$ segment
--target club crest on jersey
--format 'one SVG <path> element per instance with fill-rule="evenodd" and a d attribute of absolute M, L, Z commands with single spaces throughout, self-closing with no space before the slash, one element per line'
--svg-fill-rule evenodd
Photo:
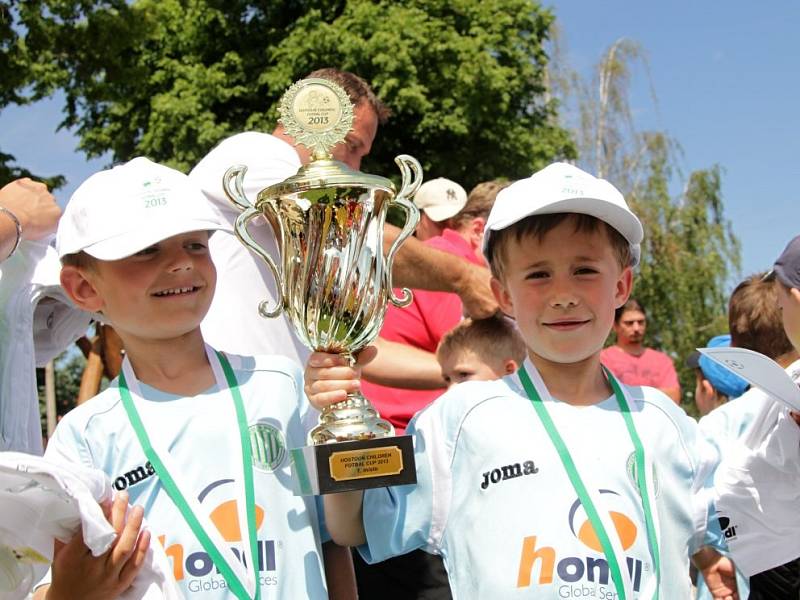
<path fill-rule="evenodd" d="M 249 433 L 251 445 L 252 460 L 255 467 L 266 472 L 273 472 L 282 466 L 287 456 L 287 450 L 284 436 L 280 430 L 271 424 L 260 422 L 249 427 Z"/>
<path fill-rule="evenodd" d="M 480 484 L 480 489 L 485 490 L 492 484 L 496 484 L 500 482 L 524 476 L 538 473 L 539 469 L 532 460 L 528 460 L 521 463 L 518 462 L 497 467 L 482 474 L 483 481 Z"/>
<path fill-rule="evenodd" d="M 637 490 L 639 482 L 636 461 L 635 454 L 633 451 L 629 456 L 626 462 L 626 472 L 630 481 Z M 655 464 L 653 464 L 651 476 L 652 480 L 653 493 L 656 498 L 660 496 L 660 487 Z"/>

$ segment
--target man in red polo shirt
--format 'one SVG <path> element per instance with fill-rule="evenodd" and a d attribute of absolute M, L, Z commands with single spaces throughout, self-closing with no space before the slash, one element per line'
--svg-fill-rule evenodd
<path fill-rule="evenodd" d="M 389 305 L 380 338 L 401 344 L 414 351 L 405 364 L 396 366 L 391 373 L 381 373 L 380 380 L 404 387 L 392 387 L 370 383 L 370 366 L 365 367 L 361 384 L 362 391 L 384 418 L 393 423 L 398 434 L 402 434 L 411 417 L 447 390 L 434 354 L 442 336 L 461 321 L 464 307 L 456 294 L 413 289 L 414 299 L 410 305 L 401 309 Z M 421 186 L 414 200 L 422 214 L 416 234 L 426 245 L 464 258 L 480 266 L 485 266 L 481 251 L 484 226 L 496 195 L 507 183 L 488 182 L 477 185 L 468 196 L 461 186 L 449 180 L 440 178 L 429 181 Z M 360 597 L 387 600 L 448 600 L 452 597 L 442 559 L 419 550 L 369 566 L 356 553 L 354 561 Z"/>
<path fill-rule="evenodd" d="M 616 344 L 604 349 L 601 354 L 601 361 L 619 380 L 628 385 L 639 386 L 648 386 L 658 388 L 680 405 L 680 386 L 673 361 L 667 354 L 644 346 L 644 338 L 646 327 L 646 316 L 643 306 L 636 300 L 631 298 L 615 312 L 615 322 L 613 328 L 616 335 Z"/>

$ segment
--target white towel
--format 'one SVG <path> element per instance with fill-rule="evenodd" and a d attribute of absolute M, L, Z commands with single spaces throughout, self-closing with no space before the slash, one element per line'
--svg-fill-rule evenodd
<path fill-rule="evenodd" d="M 68 542 L 80 530 L 85 543 L 95 557 L 106 552 L 116 537 L 115 531 L 103 515 L 100 502 L 111 500 L 111 488 L 109 480 L 103 472 L 78 465 L 57 464 L 37 456 L 4 451 L 0 455 L 0 597 L 15 600 L 25 598 L 34 584 L 43 578 L 52 559 L 54 539 Z M 157 541 L 153 540 L 146 556 L 145 564 L 132 585 L 120 598 L 126 599 L 170 600 L 183 598 L 172 573 L 169 561 Z"/>

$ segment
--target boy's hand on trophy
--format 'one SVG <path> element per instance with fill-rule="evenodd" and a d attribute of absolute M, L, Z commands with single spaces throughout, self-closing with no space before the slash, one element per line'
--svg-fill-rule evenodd
<path fill-rule="evenodd" d="M 321 410 L 332 404 L 346 400 L 348 393 L 359 390 L 362 367 L 372 361 L 377 353 L 377 348 L 369 345 L 356 355 L 354 363 L 348 355 L 319 352 L 312 353 L 307 362 L 304 377 L 305 381 L 304 390 L 310 402 L 316 409 Z"/>

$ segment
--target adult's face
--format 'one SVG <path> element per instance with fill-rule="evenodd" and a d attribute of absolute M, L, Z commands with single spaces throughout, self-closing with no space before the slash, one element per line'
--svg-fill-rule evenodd
<path fill-rule="evenodd" d="M 424 209 L 420 211 L 420 219 L 417 225 L 415 232 L 416 237 L 421 241 L 425 241 L 434 237 L 442 235 L 443 232 L 446 226 L 447 220 L 440 222 L 433 221 L 425 212 Z"/>
<path fill-rule="evenodd" d="M 614 327 L 618 341 L 623 344 L 639 344 L 643 342 L 644 336 L 646 329 L 646 318 L 643 312 L 636 310 L 626 310 L 621 316 L 619 320 Z"/>
<path fill-rule="evenodd" d="M 354 117 L 353 128 L 347 135 L 344 142 L 336 145 L 332 150 L 334 159 L 343 162 L 352 168 L 358 170 L 362 160 L 370 151 L 377 132 L 378 124 L 378 115 L 368 101 L 362 101 L 354 108 Z"/>

